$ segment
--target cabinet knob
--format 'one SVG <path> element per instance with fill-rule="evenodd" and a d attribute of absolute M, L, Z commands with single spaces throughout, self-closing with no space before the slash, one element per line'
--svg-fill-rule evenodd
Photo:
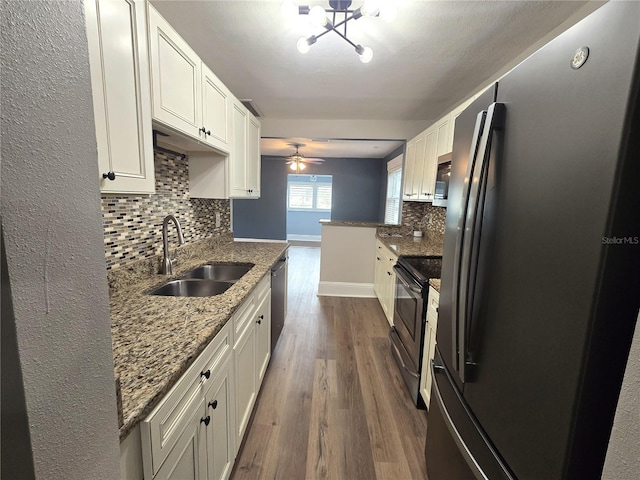
<path fill-rule="evenodd" d="M 209 402 L 208 407 L 210 407 L 214 409 L 214 410 L 216 409 L 218 404 L 217 400 L 213 400 L 215 401 Z"/>
<path fill-rule="evenodd" d="M 260 315 L 258 318 L 258 321 L 257 319 L 256 323 L 261 324 L 261 322 L 264 318 L 264 315 Z"/>
<path fill-rule="evenodd" d="M 212 131 L 208 130 L 204 133 L 206 133 L 206 135 L 211 136 L 211 132 Z"/>
<path fill-rule="evenodd" d="M 103 179 L 108 179 L 111 181 L 115 180 L 116 176 L 114 172 L 112 171 L 108 171 L 110 172 L 104 173 L 102 175 Z"/>
<path fill-rule="evenodd" d="M 210 422 L 210 417 L 209 415 L 201 419 L 200 422 L 205 424 L 205 426 L 208 426 Z"/>
<path fill-rule="evenodd" d="M 211 374 L 209 369 L 206 371 L 201 372 L 201 378 L 202 376 L 205 377 L 207 379 L 211 378 L 210 377 L 210 373 Z"/>
<path fill-rule="evenodd" d="M 376 257 L 378 261 L 379 259 L 380 261 L 380 257 Z"/>
<path fill-rule="evenodd" d="M 387 271 L 386 273 L 390 276 L 391 276 L 391 273 Z"/>
<path fill-rule="evenodd" d="M 199 127 L 199 132 L 201 132 L 205 134 L 206 136 L 206 129 L 205 127 L 201 127 L 200 129 Z"/>

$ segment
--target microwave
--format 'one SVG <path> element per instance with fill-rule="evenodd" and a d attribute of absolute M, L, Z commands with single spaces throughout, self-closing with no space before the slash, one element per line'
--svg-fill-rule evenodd
<path fill-rule="evenodd" d="M 449 183 L 451 175 L 451 164 L 452 154 L 450 153 L 438 157 L 438 163 L 436 175 L 434 199 L 432 205 L 437 206 L 446 206 L 448 197 Z"/>

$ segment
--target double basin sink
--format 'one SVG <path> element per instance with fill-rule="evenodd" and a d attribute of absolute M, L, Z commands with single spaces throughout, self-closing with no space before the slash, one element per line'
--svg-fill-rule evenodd
<path fill-rule="evenodd" d="M 213 296 L 223 293 L 228 289 L 254 266 L 253 264 L 242 264 L 213 263 L 200 266 L 190 271 L 181 279 L 170 281 L 151 291 L 150 295 L 188 297 L 198 297 Z"/>

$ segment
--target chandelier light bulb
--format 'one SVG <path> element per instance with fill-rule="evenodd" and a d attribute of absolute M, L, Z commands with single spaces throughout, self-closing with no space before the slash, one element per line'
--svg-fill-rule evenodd
<path fill-rule="evenodd" d="M 361 8 L 361 12 L 364 16 L 368 16 L 372 17 L 378 15 L 380 11 L 380 0 L 365 0 Z"/>
<path fill-rule="evenodd" d="M 357 45 L 356 47 L 356 51 L 358 54 L 361 62 L 364 63 L 368 63 L 372 60 L 373 56 L 373 50 L 369 47 L 362 47 L 361 45 Z"/>
<path fill-rule="evenodd" d="M 396 18 L 397 14 L 397 7 L 396 3 L 392 0 L 386 0 L 381 4 L 380 9 L 379 15 L 385 22 L 390 23 Z"/>
<path fill-rule="evenodd" d="M 305 168 L 305 164 L 304 164 L 300 162 L 298 162 L 298 167 L 300 171 L 303 171 Z"/>
<path fill-rule="evenodd" d="M 323 7 L 319 5 L 315 5 L 310 9 L 309 14 L 310 21 L 314 26 L 319 27 L 324 27 L 330 22 Z"/>
<path fill-rule="evenodd" d="M 311 45 L 306 37 L 302 37 L 298 40 L 297 44 L 297 48 L 300 53 L 305 54 L 310 50 Z"/>
<path fill-rule="evenodd" d="M 298 13 L 298 8 L 293 0 L 284 0 L 281 4 L 280 8 L 282 13 L 284 14 L 286 18 L 291 19 L 295 17 Z"/>
<path fill-rule="evenodd" d="M 290 168 L 292 171 L 296 171 L 297 169 L 297 162 L 293 162 L 290 164 Z"/>

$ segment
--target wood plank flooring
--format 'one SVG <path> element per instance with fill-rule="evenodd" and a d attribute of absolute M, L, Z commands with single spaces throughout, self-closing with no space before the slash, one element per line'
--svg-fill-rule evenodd
<path fill-rule="evenodd" d="M 387 321 L 377 299 L 364 299 L 317 297 L 320 248 L 292 246 L 290 250 L 288 312 L 281 338 L 272 357 L 242 448 L 231 476 L 233 480 L 256 479 L 366 479 L 393 480 L 426 478 L 424 459 L 424 445 L 426 434 L 426 413 L 412 404 L 390 352 Z"/>

